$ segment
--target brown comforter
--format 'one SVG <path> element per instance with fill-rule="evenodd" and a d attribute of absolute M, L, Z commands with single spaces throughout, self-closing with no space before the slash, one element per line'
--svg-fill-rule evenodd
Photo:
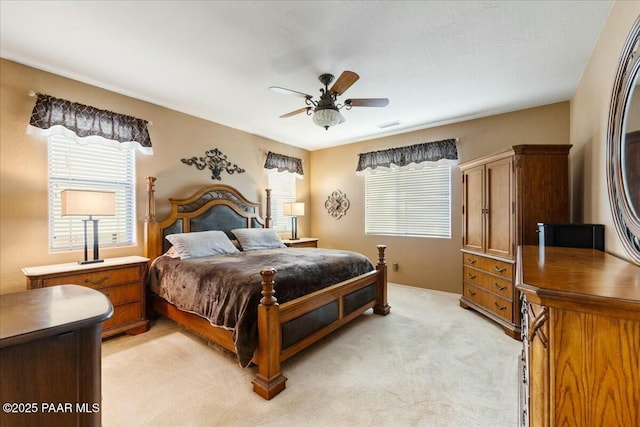
<path fill-rule="evenodd" d="M 232 330 L 239 362 L 244 367 L 249 364 L 257 345 L 257 308 L 261 295 L 261 277 L 259 273 L 262 268 L 273 267 L 278 271 L 275 277 L 275 296 L 280 304 L 320 289 L 363 274 L 373 270 L 371 262 L 363 255 L 356 252 L 310 248 L 284 248 L 242 252 L 234 254 L 184 260 L 162 256 L 153 261 L 148 277 L 148 284 L 152 292 L 185 311 L 195 313 L 209 320 L 211 324 Z"/>

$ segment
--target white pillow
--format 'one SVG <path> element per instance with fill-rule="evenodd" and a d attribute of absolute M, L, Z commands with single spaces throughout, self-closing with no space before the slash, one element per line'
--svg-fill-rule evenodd
<path fill-rule="evenodd" d="M 266 228 L 245 228 L 241 229 L 234 229 L 232 232 L 238 240 L 241 246 L 243 251 L 278 248 L 286 247 L 274 229 Z"/>
<path fill-rule="evenodd" d="M 239 252 L 224 232 L 215 230 L 209 231 L 185 233 L 167 235 L 166 238 L 173 246 L 181 259 L 197 258 L 209 256 L 235 253 Z"/>

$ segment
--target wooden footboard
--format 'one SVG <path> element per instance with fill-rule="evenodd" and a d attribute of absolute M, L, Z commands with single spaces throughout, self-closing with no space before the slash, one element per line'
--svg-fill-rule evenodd
<path fill-rule="evenodd" d="M 286 377 L 281 374 L 280 363 L 352 320 L 372 307 L 375 314 L 386 315 L 391 311 L 387 301 L 387 270 L 384 254 L 386 246 L 378 245 L 378 262 L 374 271 L 320 290 L 280 305 L 274 295 L 274 269 L 263 269 L 261 273 L 263 280 L 262 298 L 258 310 L 258 321 L 259 343 L 254 359 L 258 367 L 258 371 L 252 382 L 254 391 L 266 399 L 271 399 L 285 388 Z M 333 303 L 337 303 L 337 315 L 334 321 L 314 331 L 299 341 L 286 348 L 282 347 L 283 326 L 288 322 L 314 312 Z M 347 302 L 349 298 L 372 286 L 374 298 L 348 310 L 345 307 L 354 305 Z"/>

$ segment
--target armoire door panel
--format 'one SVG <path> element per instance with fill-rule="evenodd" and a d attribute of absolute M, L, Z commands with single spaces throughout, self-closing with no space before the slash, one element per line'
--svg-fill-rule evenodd
<path fill-rule="evenodd" d="M 507 158 L 486 164 L 486 178 L 487 198 L 486 202 L 487 212 L 486 253 L 498 256 L 511 258 L 513 255 L 513 242 L 512 238 L 513 222 L 514 218 L 512 204 L 513 197 L 512 158 Z"/>
<path fill-rule="evenodd" d="M 464 236 L 463 245 L 466 249 L 472 250 L 484 251 L 483 229 L 484 225 L 484 199 L 483 194 L 484 190 L 484 166 L 480 166 L 468 170 L 464 172 L 463 194 L 464 202 L 463 208 L 465 213 L 463 226 L 464 230 L 463 235 Z"/>

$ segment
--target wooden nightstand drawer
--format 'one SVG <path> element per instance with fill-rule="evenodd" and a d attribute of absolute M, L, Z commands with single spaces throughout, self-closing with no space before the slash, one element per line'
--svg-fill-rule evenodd
<path fill-rule="evenodd" d="M 134 282 L 140 282 L 140 268 L 136 266 L 126 268 L 112 269 L 96 272 L 89 272 L 81 274 L 67 275 L 45 279 L 43 281 L 43 287 L 53 286 L 63 284 L 74 284 L 89 287 L 96 289 Z"/>
<path fill-rule="evenodd" d="M 105 329 L 121 325 L 138 320 L 142 317 L 141 314 L 141 306 L 139 302 L 133 302 L 135 303 L 123 304 L 125 305 L 114 306 L 114 313 L 112 317 L 106 321 L 102 323 L 102 328 Z"/>
<path fill-rule="evenodd" d="M 116 306 L 127 303 L 132 302 L 140 301 L 142 297 L 142 289 L 138 282 L 133 284 L 125 285 L 103 288 L 99 290 L 108 297 L 113 305 Z"/>
<path fill-rule="evenodd" d="M 301 238 L 295 240 L 287 239 L 282 242 L 288 247 L 293 247 L 297 248 L 304 247 L 310 247 L 317 248 L 318 239 L 316 238 L 301 237 Z"/>
<path fill-rule="evenodd" d="M 316 248 L 317 246 L 317 241 L 306 241 L 308 242 L 303 242 L 291 243 L 287 246 L 294 247 L 311 247 Z"/>

